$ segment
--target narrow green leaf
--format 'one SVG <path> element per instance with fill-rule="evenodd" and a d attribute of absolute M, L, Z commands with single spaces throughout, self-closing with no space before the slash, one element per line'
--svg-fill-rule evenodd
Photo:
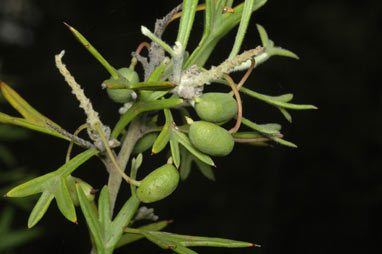
<path fill-rule="evenodd" d="M 293 94 L 291 93 L 287 93 L 289 94 L 285 94 L 278 96 L 267 96 L 269 97 L 273 100 L 279 101 L 282 102 L 288 102 L 292 100 L 293 98 Z"/>
<path fill-rule="evenodd" d="M 234 138 L 245 139 L 250 139 L 263 138 L 266 136 L 259 134 L 261 133 L 255 132 L 238 132 L 234 134 L 233 135 Z"/>
<path fill-rule="evenodd" d="M 269 138 L 276 142 L 281 144 L 287 146 L 294 148 L 298 148 L 296 147 L 298 146 L 293 143 L 277 137 L 271 136 Z"/>
<path fill-rule="evenodd" d="M 292 117 L 288 111 L 281 107 L 278 107 L 278 108 L 283 115 L 286 119 L 288 121 L 291 123 L 292 123 Z"/>
<path fill-rule="evenodd" d="M 268 35 L 266 31 L 263 26 L 259 25 L 261 24 L 256 24 L 257 29 L 259 33 L 262 44 L 263 47 L 268 48 L 269 44 L 269 40 Z"/>
<path fill-rule="evenodd" d="M 180 167 L 179 171 L 180 173 L 180 177 L 183 181 L 187 179 L 191 171 L 192 161 L 193 161 L 192 156 L 184 147 L 180 147 L 181 157 L 182 158 Z"/>
<path fill-rule="evenodd" d="M 108 243 L 108 247 L 112 247 L 113 249 L 116 244 L 117 244 L 121 237 L 123 232 L 123 229 L 128 225 L 135 214 L 139 206 L 140 202 L 136 196 L 137 195 L 132 195 L 126 202 L 119 212 L 115 218 L 112 223 L 112 236 L 109 241 Z"/>
<path fill-rule="evenodd" d="M 110 79 L 103 82 L 106 86 L 107 89 L 130 89 L 136 91 L 142 90 L 155 91 L 160 91 L 164 90 L 167 91 L 173 89 L 176 85 L 172 82 L 168 81 L 160 81 L 150 82 L 150 81 L 134 83 L 132 84 L 128 84 L 123 82 L 119 82 L 119 81 L 114 79 Z"/>
<path fill-rule="evenodd" d="M 14 90 L 9 86 L 5 83 L 0 81 L 0 85 L 1 91 L 5 98 L 12 106 L 14 108 L 25 118 L 29 120 L 30 120 L 30 122 L 36 123 L 39 125 L 45 126 L 46 125 L 46 121 L 48 121 L 54 125 L 59 126 L 53 122 L 35 109 L 26 101 Z"/>
<path fill-rule="evenodd" d="M 98 203 L 98 214 L 100 225 L 104 234 L 109 236 L 111 229 L 111 223 L 110 204 L 108 188 L 106 185 L 102 188 L 99 198 Z"/>
<path fill-rule="evenodd" d="M 164 238 L 180 244 L 184 246 L 198 246 L 215 247 L 236 248 L 247 247 L 251 247 L 256 246 L 256 245 L 252 243 L 233 240 L 213 237 L 192 236 L 188 235 L 183 235 L 164 232 L 153 232 L 157 235 L 161 235 Z"/>
<path fill-rule="evenodd" d="M 300 59 L 299 58 L 296 54 L 289 50 L 281 48 L 282 47 L 273 47 L 269 50 L 269 54 L 271 55 L 275 55 L 288 57 L 296 59 Z"/>
<path fill-rule="evenodd" d="M 69 29 L 73 34 L 79 41 L 103 66 L 111 75 L 113 78 L 117 79 L 119 76 L 118 72 L 113 68 L 99 52 L 95 49 L 83 35 L 74 28 L 69 25 L 65 23 L 64 23 Z"/>
<path fill-rule="evenodd" d="M 266 95 L 261 94 L 244 87 L 243 87 L 239 90 L 242 92 L 248 95 L 268 103 L 275 106 L 290 109 L 297 110 L 316 109 L 318 108 L 313 105 L 306 105 L 300 104 L 302 105 L 297 104 L 287 103 L 274 98 L 274 97 Z"/>
<path fill-rule="evenodd" d="M 43 192 L 38 201 L 34 207 L 29 217 L 28 222 L 28 228 L 31 228 L 37 224 L 44 215 L 46 212 L 50 204 L 54 197 L 54 195 L 53 194 L 48 192 L 49 191 L 44 191 L 46 192 Z"/>
<path fill-rule="evenodd" d="M 129 233 L 129 229 L 127 228 L 123 231 L 128 233 L 123 234 L 121 238 L 118 242 L 115 248 L 118 248 L 144 238 L 144 236 L 136 232 L 134 228 L 134 233 Z M 166 221 L 161 221 L 142 226 L 143 227 L 139 227 L 138 230 L 160 231 L 161 230 L 167 226 L 170 222 L 171 221 L 165 220 Z"/>
<path fill-rule="evenodd" d="M 95 210 L 90 203 L 86 197 L 80 185 L 76 184 L 77 191 L 78 197 L 80 204 L 80 206 L 85 218 L 91 234 L 92 234 L 95 243 L 98 251 L 102 250 L 104 248 L 102 238 L 102 229 L 97 217 L 98 217 Z"/>
<path fill-rule="evenodd" d="M 175 131 L 171 132 L 176 136 L 178 142 L 184 146 L 188 151 L 203 162 L 209 165 L 214 166 L 216 165 L 214 163 L 210 156 L 207 155 L 202 153 L 195 148 L 191 143 L 189 139 L 185 134 L 180 132 L 181 131 Z"/>
<path fill-rule="evenodd" d="M 60 211 L 64 216 L 66 218 L 70 221 L 76 223 L 77 219 L 74 205 L 69 192 L 66 182 L 66 178 L 61 178 L 59 182 L 58 180 L 57 186 L 58 185 L 56 189 L 54 194 L 57 204 L 58 207 Z"/>
<path fill-rule="evenodd" d="M 215 178 L 214 173 L 211 167 L 211 166 L 208 165 L 196 158 L 195 157 L 195 162 L 200 171 L 204 176 L 213 181 L 215 181 Z"/>
<path fill-rule="evenodd" d="M 179 144 L 175 137 L 174 139 L 170 138 L 170 147 L 173 161 L 177 169 L 180 165 L 180 157 Z"/>
<path fill-rule="evenodd" d="M 44 188 L 44 183 L 45 183 L 53 178 L 57 176 L 57 172 L 51 172 L 49 173 L 44 175 L 33 179 L 22 184 L 17 186 L 9 191 L 5 196 L 8 197 L 23 197 L 32 195 L 38 193 L 42 192 Z"/>
<path fill-rule="evenodd" d="M 79 154 L 74 157 L 69 161 L 62 166 L 56 171 L 61 174 L 62 174 L 63 177 L 65 177 L 72 173 L 75 170 L 81 165 L 95 155 L 99 153 L 100 152 L 94 149 L 89 149 Z"/>
<path fill-rule="evenodd" d="M 154 232 L 153 231 L 149 231 L 141 230 L 140 232 L 149 240 L 160 247 L 164 249 L 172 249 L 174 252 L 174 250 L 176 247 L 176 243 L 173 242 L 163 238 L 159 236 L 161 235 L 154 234 Z"/>
<path fill-rule="evenodd" d="M 71 139 L 57 132 L 46 126 L 42 126 L 30 121 L 30 120 L 14 117 L 8 115 L 0 112 L 0 123 L 10 124 L 15 125 L 33 130 L 54 136 L 64 139 L 68 141 L 71 141 Z"/>
<path fill-rule="evenodd" d="M 174 51 L 173 50 L 169 45 L 152 33 L 149 29 L 144 26 L 141 26 L 141 30 L 142 34 L 146 36 L 157 43 L 161 46 L 162 46 L 165 51 L 166 51 L 172 56 L 174 55 Z"/>
<path fill-rule="evenodd" d="M 235 39 L 234 45 L 229 56 L 229 59 L 233 59 L 239 52 L 246 33 L 251 16 L 253 11 L 253 7 L 255 3 L 255 0 L 245 0 L 242 14 L 241 19 L 237 33 Z"/>
<path fill-rule="evenodd" d="M 261 133 L 270 134 L 275 134 L 279 132 L 279 131 L 273 128 L 270 128 L 266 125 L 260 125 L 253 122 L 243 117 L 242 119 L 242 123 L 247 126 Z"/>
<path fill-rule="evenodd" d="M 183 2 L 182 15 L 180 21 L 180 23 L 177 37 L 177 41 L 179 41 L 182 45 L 184 50 L 186 49 L 188 41 L 194 21 L 194 19 L 198 2 L 198 0 L 184 0 Z"/>
<path fill-rule="evenodd" d="M 161 78 L 163 73 L 167 66 L 167 64 L 166 63 L 162 63 L 154 69 L 154 70 L 150 75 L 147 80 L 149 82 L 156 82 L 160 81 Z"/>
<path fill-rule="evenodd" d="M 165 121 L 165 123 L 160 133 L 154 143 L 152 149 L 152 153 L 155 154 L 160 152 L 165 148 L 171 137 L 171 133 L 172 129 L 171 126 L 173 119 L 170 110 L 166 109 L 164 109 Z"/>

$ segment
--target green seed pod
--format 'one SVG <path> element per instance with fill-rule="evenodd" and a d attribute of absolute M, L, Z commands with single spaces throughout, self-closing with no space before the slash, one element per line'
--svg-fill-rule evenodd
<path fill-rule="evenodd" d="M 195 99 L 195 108 L 196 112 L 201 119 L 206 121 L 218 123 L 216 122 L 223 122 L 229 120 L 237 114 L 237 102 L 230 94 L 224 93 L 210 92 L 212 93 L 206 93 Z"/>
<path fill-rule="evenodd" d="M 135 92 L 129 89 L 107 89 L 108 96 L 115 102 L 120 103 L 126 103 L 135 99 Z M 129 68 L 125 67 L 118 69 L 118 73 L 126 79 L 127 79 L 129 84 L 137 83 L 139 82 L 139 78 L 137 73 L 133 70 Z"/>
<path fill-rule="evenodd" d="M 93 201 L 95 196 L 93 191 L 94 191 L 93 187 L 79 178 L 68 175 L 66 179 L 68 190 L 69 190 L 70 196 L 75 206 L 79 206 L 79 202 L 75 185 L 77 183 L 80 185 L 86 197 L 89 201 Z"/>
<path fill-rule="evenodd" d="M 175 190 L 178 185 L 179 181 L 179 173 L 177 169 L 173 165 L 169 164 L 166 164 L 156 169 L 144 178 L 141 183 L 136 192 L 137 196 L 141 201 L 145 203 L 149 203 L 161 200 L 168 196 Z"/>
<path fill-rule="evenodd" d="M 144 152 L 150 148 L 152 146 L 156 139 L 158 135 L 157 133 L 153 132 L 145 135 L 137 141 L 137 142 L 133 150 L 133 154 L 136 154 Z"/>
<path fill-rule="evenodd" d="M 213 123 L 208 122 L 204 121 L 196 121 L 191 124 L 189 131 L 189 137 L 192 144 L 200 151 L 213 156 L 225 156 L 229 154 L 232 150 L 234 146 L 234 139 L 228 131 L 221 127 Z"/>

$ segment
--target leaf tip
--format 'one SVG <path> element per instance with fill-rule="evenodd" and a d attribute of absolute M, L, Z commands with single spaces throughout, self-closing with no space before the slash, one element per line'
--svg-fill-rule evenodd
<path fill-rule="evenodd" d="M 65 22 L 62 23 L 72 32 L 73 32 L 77 31 L 71 26 L 67 23 Z"/>

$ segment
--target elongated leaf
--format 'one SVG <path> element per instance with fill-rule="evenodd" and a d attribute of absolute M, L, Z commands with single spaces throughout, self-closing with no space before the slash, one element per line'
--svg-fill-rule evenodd
<path fill-rule="evenodd" d="M 184 0 L 183 3 L 182 14 L 181 18 L 177 37 L 177 41 L 179 41 L 182 45 L 184 50 L 186 49 L 188 40 L 189 38 L 194 20 L 196 9 L 198 2 L 198 0 Z"/>
<path fill-rule="evenodd" d="M 283 115 L 286 119 L 288 122 L 292 123 L 292 117 L 289 112 L 285 109 L 281 107 L 278 107 L 278 108 Z"/>
<path fill-rule="evenodd" d="M 38 201 L 34 207 L 29 217 L 28 222 L 28 228 L 31 228 L 37 224 L 44 215 L 46 212 L 50 204 L 54 197 L 54 196 L 52 193 L 48 192 L 43 192 Z"/>
<path fill-rule="evenodd" d="M 122 236 L 123 230 L 129 223 L 135 214 L 137 209 L 138 209 L 140 202 L 136 196 L 137 195 L 132 195 L 126 202 L 119 212 L 115 218 L 112 223 L 112 234 L 110 239 L 108 243 L 108 247 L 113 248 L 114 248 Z"/>
<path fill-rule="evenodd" d="M 77 192 L 80 205 L 82 211 L 86 220 L 87 224 L 95 242 L 97 247 L 97 251 L 103 249 L 102 232 L 102 228 L 99 221 L 98 222 L 97 214 L 95 210 L 90 203 L 86 197 L 80 185 L 76 183 Z"/>
<path fill-rule="evenodd" d="M 144 236 L 136 232 L 134 228 L 133 232 L 128 228 L 124 228 L 124 232 L 128 232 L 124 234 L 123 235 L 115 247 L 118 248 L 144 238 Z M 166 220 L 162 221 L 161 221 L 142 226 L 137 229 L 139 230 L 159 231 L 161 230 L 167 226 L 171 221 Z"/>
<path fill-rule="evenodd" d="M 261 94 L 244 87 L 242 87 L 239 91 L 243 92 L 248 95 L 268 103 L 275 106 L 290 109 L 297 110 L 316 109 L 317 109 L 317 107 L 313 105 L 298 104 L 294 104 L 281 101 L 278 99 L 276 99 L 280 97 L 274 97 L 266 95 Z"/>
<path fill-rule="evenodd" d="M 273 47 L 273 48 L 269 50 L 269 54 L 271 55 L 275 55 L 288 57 L 296 59 L 300 59 L 299 58 L 296 54 L 289 50 L 281 48 L 282 47 Z"/>
<path fill-rule="evenodd" d="M 5 83 L 0 81 L 0 85 L 1 91 L 8 102 L 23 116 L 31 122 L 44 126 L 46 125 L 46 121 L 48 121 L 54 124 L 51 120 L 44 116 L 35 109 L 21 97 L 18 93 Z"/>
<path fill-rule="evenodd" d="M 73 34 L 79 41 L 103 66 L 111 75 L 113 78 L 117 79 L 119 76 L 118 72 L 109 64 L 106 60 L 90 43 L 83 35 L 74 28 L 69 25 L 65 23 L 64 23 L 69 29 Z"/>
<path fill-rule="evenodd" d="M 217 247 L 231 248 L 254 247 L 261 247 L 258 245 L 251 243 L 233 240 L 220 238 L 210 237 L 206 237 L 183 235 L 175 234 L 171 233 L 155 231 L 143 230 L 136 229 L 135 232 L 141 234 L 154 243 L 160 247 L 166 249 L 170 249 L 174 252 L 182 254 L 198 253 L 186 247 L 188 246 L 194 246 Z"/>
<path fill-rule="evenodd" d="M 180 147 L 181 157 L 182 159 L 179 171 L 181 180 L 186 180 L 188 177 L 191 171 L 192 161 L 193 161 L 192 156 L 184 147 Z"/>
<path fill-rule="evenodd" d="M 274 137 L 271 137 L 269 138 L 276 142 L 281 144 L 287 146 L 294 148 L 298 148 L 296 147 L 298 146 L 293 143 L 277 137 L 272 136 Z"/>
<path fill-rule="evenodd" d="M 215 178 L 214 173 L 211 167 L 211 166 L 208 165 L 196 158 L 195 157 L 195 162 L 200 171 L 204 176 L 213 181 L 215 181 Z"/>
<path fill-rule="evenodd" d="M 58 169 L 57 172 L 58 173 L 62 174 L 63 177 L 65 177 L 72 173 L 75 170 L 81 165 L 95 155 L 99 153 L 100 152 L 94 149 L 89 149 L 77 155 Z"/>
<path fill-rule="evenodd" d="M 104 83 L 108 86 L 105 88 L 110 89 L 129 89 L 137 91 L 142 90 L 154 91 L 158 91 L 165 90 L 165 91 L 173 89 L 176 85 L 172 82 L 166 81 L 158 81 L 152 82 L 146 81 L 148 82 L 142 82 L 131 84 L 122 83 L 118 83 L 118 80 L 112 79 L 104 81 Z"/>
<path fill-rule="evenodd" d="M 229 60 L 235 57 L 239 52 L 246 33 L 248 26 L 252 13 L 253 7 L 255 3 L 255 0 L 245 0 L 243 8 L 243 10 L 239 26 L 235 39 L 234 45 L 231 52 L 229 56 Z"/>
<path fill-rule="evenodd" d="M 176 247 L 176 243 L 173 242 L 163 238 L 159 235 L 153 233 L 155 232 L 149 231 L 141 231 L 142 236 L 143 235 L 149 240 L 160 247 L 164 249 L 170 249 L 174 250 Z"/>
<path fill-rule="evenodd" d="M 5 196 L 8 197 L 23 197 L 32 195 L 38 193 L 42 192 L 44 189 L 44 184 L 53 178 L 56 177 L 56 172 L 52 172 L 33 179 L 29 181 L 17 186 L 9 191 Z"/>
<path fill-rule="evenodd" d="M 269 46 L 269 40 L 268 35 L 266 31 L 263 26 L 259 25 L 261 24 L 256 24 L 257 29 L 259 33 L 262 44 L 265 48 L 268 48 Z"/>
<path fill-rule="evenodd" d="M 172 130 L 171 126 L 173 119 L 170 110 L 166 109 L 164 109 L 165 121 L 165 123 L 160 133 L 154 143 L 152 149 L 152 153 L 155 154 L 160 152 L 165 148 L 171 137 L 171 134 Z"/>
<path fill-rule="evenodd" d="M 100 225 L 103 231 L 103 234 L 110 235 L 111 227 L 111 223 L 110 204 L 108 188 L 107 186 L 104 186 L 101 191 L 98 202 L 98 214 Z"/>
<path fill-rule="evenodd" d="M 270 134 L 275 134 L 280 132 L 277 129 L 271 128 L 270 128 L 266 125 L 260 125 L 253 122 L 243 117 L 242 119 L 242 123 L 247 126 L 261 133 Z"/>
<path fill-rule="evenodd" d="M 60 211 L 68 220 L 73 222 L 76 223 L 77 219 L 74 205 L 69 192 L 66 182 L 66 178 L 61 178 L 58 182 L 58 186 L 54 194 L 58 207 Z"/>
<path fill-rule="evenodd" d="M 173 161 L 176 167 L 179 168 L 180 164 L 180 157 L 179 144 L 176 139 L 175 137 L 174 139 L 170 139 L 170 147 Z"/>
<path fill-rule="evenodd" d="M 195 148 L 191 143 L 188 137 L 184 134 L 179 131 L 173 131 L 174 136 L 176 136 L 178 142 L 184 146 L 188 151 L 200 160 L 205 163 L 212 166 L 216 166 L 215 165 L 213 161 L 210 156 L 207 155 L 202 153 Z"/>
<path fill-rule="evenodd" d="M 170 98 L 168 99 L 159 100 L 144 102 L 139 102 L 133 105 L 120 119 L 117 123 L 112 132 L 111 137 L 112 138 L 117 138 L 118 136 L 121 132 L 134 117 L 143 112 L 154 110 L 158 110 L 162 109 L 169 108 L 176 106 L 182 103 L 184 99 L 176 98 Z"/>
<path fill-rule="evenodd" d="M 19 118 L 10 116 L 6 114 L 0 112 L 0 123 L 3 123 L 15 125 L 26 128 L 36 131 L 55 136 L 66 140 L 71 141 L 71 139 L 53 130 L 45 125 L 43 126 L 37 124 L 26 119 Z"/>

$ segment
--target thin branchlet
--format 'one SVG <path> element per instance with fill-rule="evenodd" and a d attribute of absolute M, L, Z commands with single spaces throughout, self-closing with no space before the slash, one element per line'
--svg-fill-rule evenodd
<path fill-rule="evenodd" d="M 144 67 L 145 76 L 145 80 L 146 80 L 155 68 L 162 63 L 165 57 L 165 52 L 163 48 L 157 43 L 153 41 L 152 40 L 151 45 L 149 51 L 149 63 L 146 68 Z M 158 37 L 159 38 L 161 38 L 167 26 L 170 22 L 173 16 L 175 16 L 178 12 L 182 10 L 184 4 L 180 4 L 172 10 L 165 16 L 161 19 L 157 19 L 156 23 L 155 24 L 154 35 Z"/>
<path fill-rule="evenodd" d="M 77 136 L 68 132 L 67 131 L 52 124 L 48 121 L 44 122 L 52 129 L 61 134 L 69 138 L 74 142 L 82 146 L 82 147 L 90 149 L 91 148 L 95 148 L 95 147 L 92 143 Z"/>

